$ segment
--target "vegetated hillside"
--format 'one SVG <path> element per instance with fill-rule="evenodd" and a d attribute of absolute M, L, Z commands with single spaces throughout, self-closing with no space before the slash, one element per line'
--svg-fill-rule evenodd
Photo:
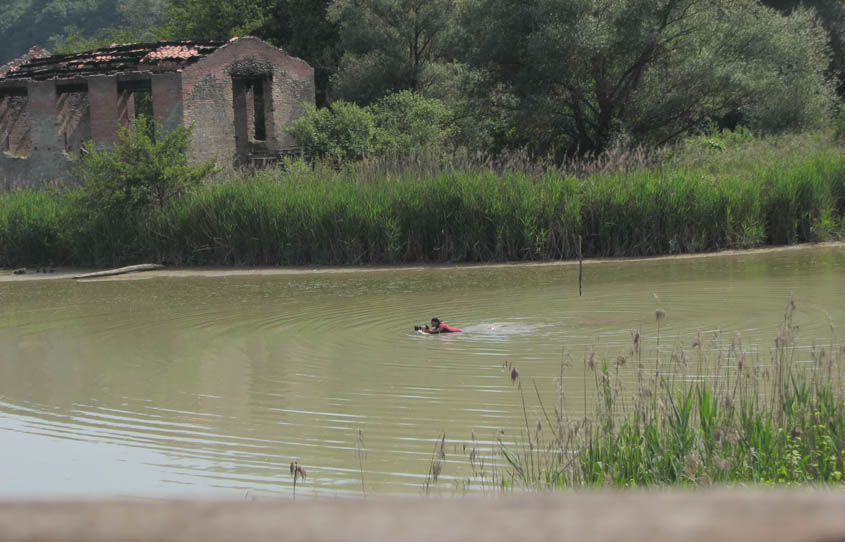
<path fill-rule="evenodd" d="M 77 30 L 87 34 L 93 33 L 101 28 L 113 25 L 119 20 L 116 1 L 111 0 L 6 0 L 0 4 L 0 33 L 5 37 L 0 44 L 0 63 L 5 63 L 24 53 L 33 45 L 48 46 L 61 36 Z"/>
<path fill-rule="evenodd" d="M 151 28 L 159 22 L 158 16 L 163 0 L 3 0 L 0 4 L 0 35 L 4 36 L 0 44 L 0 65 L 21 55 L 34 45 L 43 46 L 54 52 L 68 52 L 72 49 L 85 48 L 89 43 L 96 47 L 100 45 L 94 38 L 107 39 L 119 31 L 127 37 L 146 39 L 152 39 Z M 73 47 L 74 43 L 82 47 Z"/>

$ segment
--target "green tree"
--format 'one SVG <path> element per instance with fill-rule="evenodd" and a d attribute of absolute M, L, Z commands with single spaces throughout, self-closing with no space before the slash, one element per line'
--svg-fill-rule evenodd
<path fill-rule="evenodd" d="M 637 143 L 662 144 L 717 118 L 733 113 L 763 130 L 797 129 L 818 125 L 830 111 L 834 92 L 825 74 L 828 59 L 825 36 L 811 12 L 799 9 L 786 17 L 753 1 L 715 2 L 706 0 L 531 0 L 515 4 L 506 0 L 469 0 L 462 15 L 468 62 L 485 73 L 476 94 L 478 101 L 490 95 L 484 107 L 499 118 L 498 146 L 528 146 L 536 152 L 602 152 L 618 138 L 631 138 Z M 777 114 L 788 116 L 788 127 L 777 120 Z"/>
<path fill-rule="evenodd" d="M 264 24 L 269 0 L 169 0 L 164 8 L 165 22 L 157 31 L 159 38 L 164 39 L 227 39 L 235 36 L 252 35 Z"/>
<path fill-rule="evenodd" d="M 160 207 L 170 200 L 182 195 L 211 173 L 214 166 L 213 160 L 201 165 L 188 165 L 186 156 L 191 130 L 180 126 L 164 135 L 158 123 L 139 115 L 131 129 L 123 128 L 119 131 L 119 142 L 111 151 L 98 151 L 91 142 L 85 148 L 79 166 L 74 172 L 74 177 L 80 186 L 74 194 L 84 208 L 94 213 L 129 212 L 151 207 Z"/>
<path fill-rule="evenodd" d="M 309 105 L 306 114 L 295 122 L 288 131 L 295 137 L 307 160 L 326 159 L 336 165 L 376 155 L 405 155 L 448 145 L 453 135 L 452 124 L 453 115 L 449 108 L 439 100 L 424 97 L 409 91 L 403 91 L 385 97 L 374 104 L 362 107 L 342 100 L 335 101 L 330 106 L 318 109 Z"/>
<path fill-rule="evenodd" d="M 761 0 L 764 4 L 777 9 L 786 14 L 802 7 L 810 8 L 815 10 L 821 23 L 829 34 L 831 47 L 833 53 L 831 59 L 831 73 L 839 79 L 838 94 L 841 98 L 845 98 L 845 3 L 841 0 Z"/>
<path fill-rule="evenodd" d="M 427 98 L 409 91 L 404 91 L 397 93 L 389 94 L 371 106 L 377 128 L 381 131 L 383 139 L 380 151 L 384 153 L 397 154 L 408 154 L 447 146 L 454 135 L 453 114 L 449 107 L 441 101 L 433 98 Z"/>
<path fill-rule="evenodd" d="M 361 104 L 373 103 L 388 93 L 409 90 L 425 95 L 437 96 L 445 76 L 449 75 L 448 65 L 452 63 L 450 42 L 456 28 L 456 11 L 459 0 L 333 0 L 328 9 L 328 19 L 338 25 L 341 47 L 343 54 L 337 74 L 333 79 L 333 96 Z"/>
<path fill-rule="evenodd" d="M 336 72 L 340 57 L 337 24 L 328 20 L 326 14 L 330 0 L 276 0 L 267 8 L 262 27 L 256 31 L 256 35 L 282 48 L 291 55 L 304 59 L 315 69 L 316 100 L 318 107 L 327 104 L 329 91 L 330 78 Z"/>
<path fill-rule="evenodd" d="M 372 112 L 368 108 L 338 99 L 328 107 L 318 108 L 306 103 L 306 114 L 298 119 L 288 130 L 295 138 L 299 147 L 308 160 L 320 159 L 327 160 L 336 165 L 346 161 L 354 161 L 375 153 L 381 146 L 383 137 L 376 125 Z"/>

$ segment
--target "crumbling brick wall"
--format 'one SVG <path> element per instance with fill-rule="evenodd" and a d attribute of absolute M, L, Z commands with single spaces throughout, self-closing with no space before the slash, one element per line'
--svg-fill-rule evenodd
<path fill-rule="evenodd" d="M 0 187 L 8 189 L 24 186 L 40 186 L 45 182 L 56 181 L 66 178 L 70 164 L 66 157 L 64 144 L 59 131 L 59 119 L 55 79 L 45 81 L 28 81 L 25 86 L 5 91 L 17 93 L 25 91 L 26 97 L 25 113 L 21 112 L 14 123 L 0 125 L 0 139 L 5 135 L 10 142 L 19 140 L 19 145 L 13 150 L 10 145 L 9 151 L 0 154 Z M 20 103 L 13 100 L 9 104 Z"/>
<path fill-rule="evenodd" d="M 193 125 L 193 134 L 189 157 L 195 163 L 216 157 L 218 164 L 244 164 L 251 149 L 254 115 L 254 96 L 247 92 L 248 81 L 262 81 L 263 111 L 266 133 L 262 145 L 270 154 L 296 149 L 295 140 L 283 129 L 305 113 L 303 103 L 314 103 L 315 93 L 313 70 L 308 64 L 256 38 L 240 38 L 220 47 L 217 51 L 185 69 L 182 75 L 182 91 L 185 126 Z"/>
<path fill-rule="evenodd" d="M 45 181 L 64 180 L 85 142 L 92 141 L 99 150 L 113 148 L 121 125 L 130 127 L 139 108 L 139 98 L 152 107 L 152 115 L 167 131 L 181 125 L 194 128 L 188 158 L 193 164 L 216 158 L 218 165 L 248 165 L 258 157 L 271 159 L 296 147 L 294 140 L 284 129 L 305 113 L 303 103 L 315 103 L 314 70 L 306 63 L 256 38 L 241 38 L 223 42 L 166 42 L 159 44 L 128 44 L 72 55 L 62 55 L 6 65 L 0 81 L 0 186 L 38 186 Z"/>
<path fill-rule="evenodd" d="M 9 156 L 18 157 L 28 156 L 31 152 L 32 148 L 29 132 L 28 111 L 28 96 L 18 93 L 0 96 L 0 126 L 2 130 L 0 134 L 0 150 Z"/>
<path fill-rule="evenodd" d="M 83 145 L 91 139 L 90 120 L 90 107 L 87 88 L 72 87 L 60 90 L 57 97 L 57 123 L 65 154 L 69 157 L 74 157 L 78 156 Z"/>

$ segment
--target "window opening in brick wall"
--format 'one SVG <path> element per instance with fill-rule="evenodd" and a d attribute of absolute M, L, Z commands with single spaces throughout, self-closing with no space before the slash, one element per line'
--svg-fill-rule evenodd
<path fill-rule="evenodd" d="M 270 160 L 272 153 L 268 146 L 268 140 L 273 132 L 272 113 L 272 78 L 269 74 L 259 76 L 233 77 L 233 99 L 235 126 L 238 160 L 241 164 L 246 164 Z"/>
<path fill-rule="evenodd" d="M 78 155 L 84 144 L 91 139 L 90 104 L 87 83 L 78 83 L 80 84 L 57 85 L 56 89 L 57 97 L 56 104 L 58 128 L 65 153 L 70 156 Z"/>
<path fill-rule="evenodd" d="M 250 92 L 252 93 L 253 111 L 253 137 L 254 141 L 262 141 L 266 140 L 266 129 L 264 103 L 264 83 L 263 79 L 252 79 L 250 82 Z"/>
<path fill-rule="evenodd" d="M 28 94 L 27 89 L 23 88 L 8 88 L 0 89 L 0 149 L 4 154 L 14 157 L 28 157 L 32 151 L 31 131 L 29 120 Z"/>
<path fill-rule="evenodd" d="M 153 119 L 153 106 L 151 86 L 151 82 L 148 78 L 139 80 L 119 81 L 118 86 L 118 118 L 121 125 L 128 128 L 133 126 L 136 119 L 142 115 L 149 119 Z"/>

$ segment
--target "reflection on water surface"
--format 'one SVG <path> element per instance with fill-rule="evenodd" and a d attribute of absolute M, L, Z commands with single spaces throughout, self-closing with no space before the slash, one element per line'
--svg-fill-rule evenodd
<path fill-rule="evenodd" d="M 360 428 L 366 453 L 363 464 L 367 492 L 421 493 L 436 439 L 446 433 L 448 455 L 437 490 L 450 494 L 469 473 L 463 446 L 474 433 L 480 446 L 490 448 L 499 430 L 516 439 L 524 422 L 521 401 L 503 367 L 507 361 L 518 367 L 523 379 L 549 398 L 556 398 L 562 354 L 568 355 L 563 382 L 568 412 L 584 411 L 583 354 L 592 348 L 611 359 L 630 348 L 632 330 L 641 330 L 648 349 L 655 349 L 655 309 L 663 308 L 669 317 L 661 324 L 661 345 L 688 344 L 697 333 L 741 333 L 743 344 L 765 361 L 790 291 L 798 302 L 799 341 L 806 346 L 830 342 L 830 323 L 845 324 L 845 249 L 836 245 L 766 253 L 584 265 L 584 297 L 578 298 L 577 266 L 534 265 L 224 276 L 167 277 L 80 282 L 62 279 L 0 282 L 0 436 L 0 497 L 219 495 L 233 497 L 289 494 L 293 485 L 287 467 L 293 458 L 307 467 L 309 478 L 296 489 L 300 495 L 358 495 L 361 491 L 357 441 Z M 428 322 L 434 315 L 468 330 L 463 335 L 421 336 L 413 333 L 413 325 Z"/>

